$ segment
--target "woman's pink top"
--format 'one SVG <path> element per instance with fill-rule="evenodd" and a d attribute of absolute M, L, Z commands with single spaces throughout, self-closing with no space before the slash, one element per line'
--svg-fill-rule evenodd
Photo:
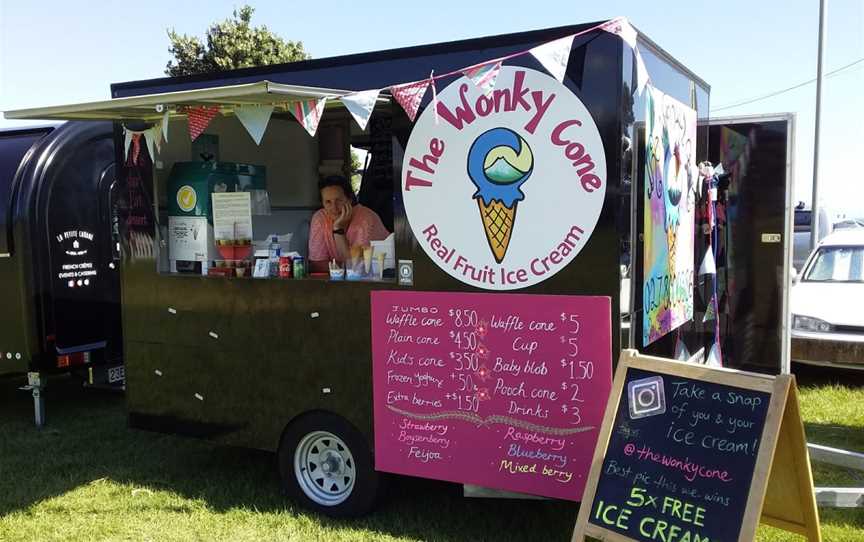
<path fill-rule="evenodd" d="M 384 240 L 389 234 L 376 212 L 362 205 L 358 204 L 353 207 L 351 220 L 346 232 L 347 239 L 349 246 L 368 246 L 371 240 Z M 324 209 L 320 209 L 313 216 L 311 221 L 309 243 L 309 261 L 329 261 L 333 259 L 341 261 L 333 236 L 333 222 L 327 214 Z"/>

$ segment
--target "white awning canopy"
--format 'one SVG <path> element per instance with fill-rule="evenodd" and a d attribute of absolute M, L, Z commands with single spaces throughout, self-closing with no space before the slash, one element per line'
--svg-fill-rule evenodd
<path fill-rule="evenodd" d="M 228 109 L 233 105 L 261 104 L 276 105 L 305 100 L 329 98 L 328 105 L 342 105 L 336 99 L 353 91 L 280 84 L 267 81 L 259 82 L 192 90 L 153 94 L 74 104 L 16 110 L 3 112 L 6 119 L 104 120 L 131 120 L 154 121 L 162 118 L 166 107 L 174 115 L 179 106 L 193 107 L 218 105 Z M 387 97 L 379 97 L 379 101 L 387 101 Z"/>

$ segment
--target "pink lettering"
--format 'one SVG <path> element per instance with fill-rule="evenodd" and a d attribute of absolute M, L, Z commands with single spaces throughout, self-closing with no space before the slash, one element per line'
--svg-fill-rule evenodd
<path fill-rule="evenodd" d="M 578 167 L 577 172 L 580 177 L 584 175 L 594 169 L 595 165 L 592 160 L 590 154 L 585 153 L 583 154 L 580 153 L 581 155 L 573 161 L 573 166 Z M 577 143 L 573 143 L 573 145 L 579 145 L 580 148 L 584 150 L 584 146 Z"/>
<path fill-rule="evenodd" d="M 582 177 L 580 180 L 583 187 L 586 191 L 590 193 L 602 186 L 602 182 L 598 176 L 592 173 Z"/>
<path fill-rule="evenodd" d="M 580 126 L 581 128 L 582 124 L 581 121 L 574 119 L 568 120 L 561 123 L 552 131 L 551 138 L 552 143 L 558 146 L 564 146 L 571 142 L 570 141 L 561 139 L 561 135 L 564 130 L 573 125 Z"/>
<path fill-rule="evenodd" d="M 478 98 L 476 104 L 476 111 L 479 116 L 484 117 L 490 114 L 494 109 L 494 101 L 485 95 Z"/>
<path fill-rule="evenodd" d="M 492 94 L 494 103 L 495 111 L 512 111 L 511 102 L 510 93 L 509 89 L 495 89 Z M 503 106 L 501 105 L 503 100 Z"/>
<path fill-rule="evenodd" d="M 523 88 L 525 73 L 524 71 L 517 71 L 514 78 L 513 99 L 510 105 L 513 107 L 507 109 L 507 111 L 514 111 L 518 102 L 526 111 L 530 111 L 531 107 L 529 103 L 525 100 L 525 96 L 529 93 L 529 88 Z"/>
<path fill-rule="evenodd" d="M 438 235 L 437 225 L 431 224 L 425 229 L 421 232 L 427 237 L 427 241 L 431 241 L 434 237 Z"/>
<path fill-rule="evenodd" d="M 533 135 L 535 131 L 545 113 L 555 98 L 556 94 L 552 93 L 544 103 L 543 98 L 543 91 L 533 91 L 531 95 L 535 105 L 536 109 L 529 123 L 525 125 L 525 130 Z"/>
<path fill-rule="evenodd" d="M 557 146 L 561 146 L 565 147 L 564 153 L 565 157 L 572 161 L 572 166 L 576 168 L 576 172 L 580 179 L 580 184 L 586 192 L 590 193 L 602 186 L 602 180 L 593 172 L 595 168 L 595 164 L 590 154 L 585 152 L 585 148 L 583 144 L 562 137 L 563 132 L 571 126 L 582 126 L 581 121 L 574 119 L 564 121 L 554 128 L 550 136 L 551 142 Z"/>
<path fill-rule="evenodd" d="M 437 109 L 439 116 L 452 125 L 456 129 L 461 131 L 464 125 L 469 125 L 477 118 L 469 105 L 465 95 L 468 90 L 468 83 L 463 83 L 459 89 L 461 101 L 461 107 L 456 105 L 455 116 L 447 107 L 443 101 L 438 101 Z"/>
<path fill-rule="evenodd" d="M 430 187 L 434 184 L 432 182 L 418 177 L 415 177 L 412 170 L 407 170 L 405 184 L 405 190 L 410 191 L 412 187 Z"/>
<path fill-rule="evenodd" d="M 411 157 L 409 161 L 409 166 L 420 170 L 430 175 L 434 175 L 435 171 L 433 166 L 438 164 L 440 156 L 443 154 L 445 145 L 443 141 L 436 138 L 431 138 L 429 145 L 430 153 L 422 156 L 421 160 Z M 414 171 L 409 169 L 406 174 L 405 190 L 409 192 L 412 187 L 427 187 L 432 186 L 432 182 L 415 176 Z"/>

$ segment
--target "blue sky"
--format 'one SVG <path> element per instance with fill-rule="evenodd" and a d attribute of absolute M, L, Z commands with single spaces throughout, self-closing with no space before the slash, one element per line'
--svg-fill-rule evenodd
<path fill-rule="evenodd" d="M 611 1 L 450 1 L 385 3 L 333 0 L 323 3 L 263 1 L 249 1 L 256 9 L 252 24 L 264 24 L 286 39 L 299 40 L 315 58 L 578 23 L 625 15 L 642 31 L 710 84 L 712 109 L 791 86 L 816 76 L 818 0 L 757 0 L 637 2 Z M 0 0 L 0 110 L 108 99 L 110 83 L 162 76 L 169 57 L 166 28 L 171 27 L 182 33 L 202 35 L 209 23 L 226 18 L 243 2 L 182 0 L 141 2 L 17 0 Z M 823 204 L 864 216 L 864 182 L 860 181 L 864 139 L 857 127 L 864 125 L 864 62 L 826 80 L 823 93 L 822 145 L 820 159 Z M 711 114 L 717 116 L 786 112 L 796 112 L 795 198 L 810 201 L 815 100 L 815 83 L 776 97 Z M 864 0 L 829 0 L 826 72 L 864 57 Z M 14 124 L 0 118 L 0 128 Z"/>

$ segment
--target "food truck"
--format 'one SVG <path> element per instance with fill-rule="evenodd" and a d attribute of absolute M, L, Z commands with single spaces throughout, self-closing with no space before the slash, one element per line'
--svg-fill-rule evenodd
<path fill-rule="evenodd" d="M 112 124 L 103 122 L 6 129 L 0 132 L 0 301 L 5 313 L 0 331 L 0 375 L 29 374 L 37 409 L 37 424 L 44 423 L 41 389 L 49 375 L 70 372 L 79 373 L 87 384 L 122 384 L 123 378 L 120 314 L 119 240 L 111 214 L 112 199 L 116 194 Z"/>
<path fill-rule="evenodd" d="M 380 472 L 421 476 L 488 488 L 579 501 L 621 345 L 620 297 L 621 265 L 629 259 L 631 211 L 625 202 L 641 164 L 635 144 L 637 121 L 645 118 L 644 82 L 702 118 L 707 117 L 710 86 L 623 20 L 616 20 L 211 74 L 113 84 L 109 101 L 5 112 L 7 118 L 112 120 L 117 187 L 123 197 L 115 209 L 121 248 L 122 317 L 128 415 L 131 427 L 187 435 L 275 452 L 285 489 L 308 506 L 334 516 L 366 513 L 374 505 Z M 310 262 L 309 240 L 323 219 L 319 180 L 349 172 L 351 146 L 368 152 L 356 200 L 378 217 L 388 234 L 339 258 Z M 324 235 L 345 235 L 337 226 Z"/>

